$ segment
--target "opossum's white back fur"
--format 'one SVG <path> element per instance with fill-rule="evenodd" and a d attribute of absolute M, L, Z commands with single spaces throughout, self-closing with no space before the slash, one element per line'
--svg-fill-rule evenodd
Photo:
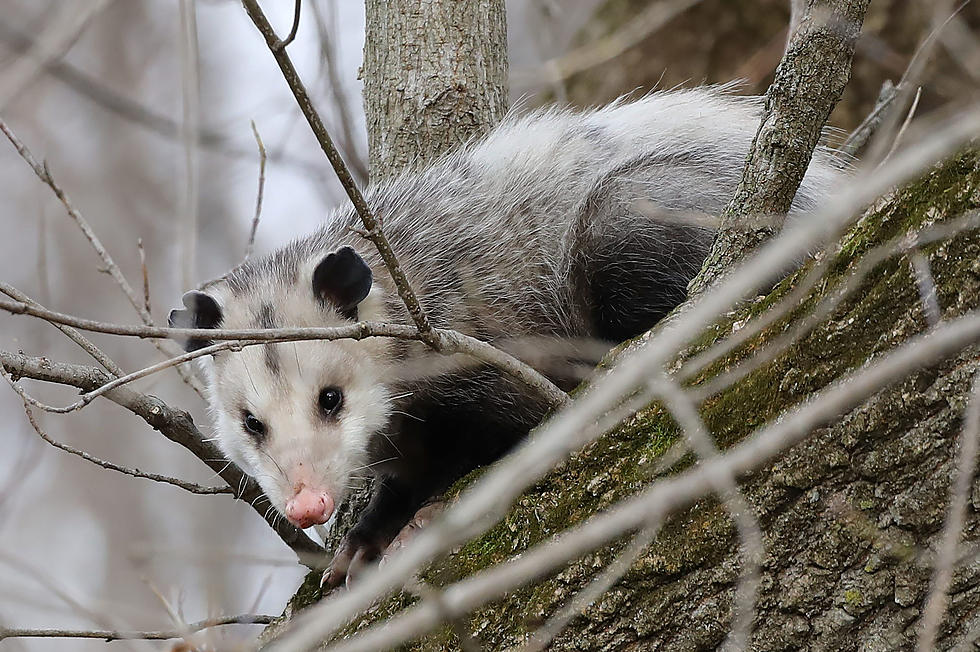
<path fill-rule="evenodd" d="M 669 309 L 687 280 L 662 277 L 674 273 L 690 275 L 699 267 L 711 235 L 705 231 L 682 243 L 672 242 L 672 230 L 627 206 L 637 198 L 663 209 L 720 214 L 734 191 L 760 118 L 761 99 L 734 97 L 723 87 L 654 93 L 634 102 L 621 101 L 591 112 L 556 109 L 511 116 L 485 138 L 462 147 L 428 167 L 407 172 L 368 191 L 367 198 L 432 322 L 489 340 L 527 335 L 597 336 L 585 298 L 602 277 L 629 286 L 621 271 L 648 266 L 639 288 L 599 288 L 616 302 L 657 295 L 661 284 L 673 285 L 672 294 L 647 312 Z M 222 449 L 257 478 L 279 509 L 297 481 L 322 483 L 340 503 L 353 473 L 368 461 L 369 447 L 392 417 L 390 364 L 425 350 L 402 342 L 368 340 L 277 344 L 224 353 L 214 361 L 212 399 Z M 408 320 L 374 247 L 352 231 L 360 222 L 349 207 L 332 214 L 321 229 L 261 259 L 251 260 L 205 288 L 221 307 L 224 328 L 337 325 L 346 319 L 311 295 L 312 270 L 325 255 L 343 245 L 352 246 L 374 271 L 374 287 L 358 309 L 360 320 Z M 841 165 L 830 150 L 818 149 L 795 201 L 794 212 L 808 209 L 831 192 L 841 175 Z M 344 388 L 346 410 L 335 423 L 319 423 L 311 407 L 319 387 L 333 385 Z M 261 450 L 241 429 L 241 414 L 246 408 L 269 423 L 269 439 Z M 659 257 L 672 259 L 663 270 L 648 264 Z M 526 427 L 528 418 L 513 421 Z"/>

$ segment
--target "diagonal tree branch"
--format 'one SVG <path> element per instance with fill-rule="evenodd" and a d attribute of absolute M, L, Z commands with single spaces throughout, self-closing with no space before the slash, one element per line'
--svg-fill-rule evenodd
<path fill-rule="evenodd" d="M 106 398 L 137 415 L 170 440 L 184 447 L 209 467 L 231 487 L 236 490 L 235 497 L 249 503 L 273 528 L 286 544 L 298 553 L 322 553 L 321 549 L 303 533 L 283 519 L 264 515 L 265 509 L 257 504 L 265 497 L 257 483 L 232 464 L 225 461 L 220 451 L 202 435 L 187 412 L 171 407 L 157 397 L 137 392 L 127 387 L 120 387 L 106 394 Z M 23 354 L 0 351 L 0 362 L 7 373 L 15 379 L 28 378 L 76 387 L 85 391 L 92 391 L 111 381 L 112 377 L 97 368 L 57 362 Z"/>
<path fill-rule="evenodd" d="M 808 0 L 806 10 L 777 69 L 775 78 L 767 93 L 762 121 L 748 155 L 742 177 L 724 214 L 711 251 L 700 272 L 689 285 L 689 295 L 697 295 L 747 253 L 777 232 L 781 220 L 774 222 L 771 217 L 785 215 L 790 208 L 830 113 L 838 101 L 849 78 L 855 46 L 870 0 Z"/>

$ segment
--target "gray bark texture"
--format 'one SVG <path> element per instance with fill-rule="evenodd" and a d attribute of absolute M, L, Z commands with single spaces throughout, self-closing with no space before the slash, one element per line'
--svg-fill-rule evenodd
<path fill-rule="evenodd" d="M 508 69 L 505 8 L 503 0 L 366 0 L 366 37 L 362 73 L 367 123 L 371 177 L 376 180 L 397 173 L 413 162 L 423 163 L 466 141 L 485 132 L 502 118 L 507 108 L 507 73 Z"/>
<path fill-rule="evenodd" d="M 710 254 L 701 271 L 689 286 L 689 294 L 696 295 L 747 253 L 777 232 L 792 203 L 829 116 L 840 98 L 849 79 L 856 41 L 870 0 L 809 0 L 766 96 L 763 118 L 748 155 L 742 177 L 724 214 Z"/>

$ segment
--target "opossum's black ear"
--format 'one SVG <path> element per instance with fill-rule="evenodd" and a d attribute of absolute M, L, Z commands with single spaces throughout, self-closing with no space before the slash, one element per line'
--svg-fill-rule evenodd
<path fill-rule="evenodd" d="M 211 296 L 199 291 L 189 291 L 183 295 L 182 302 L 186 308 L 185 310 L 174 310 L 170 313 L 168 322 L 171 328 L 187 328 L 210 329 L 217 328 L 222 320 L 221 310 L 217 303 Z M 185 349 L 189 352 L 208 346 L 214 342 L 198 338 L 191 338 L 183 343 Z"/>
<path fill-rule="evenodd" d="M 314 270 L 312 284 L 314 295 L 320 299 L 335 305 L 343 314 L 356 319 L 356 307 L 368 294 L 372 285 L 372 273 L 370 268 L 360 256 L 348 245 L 325 256 Z"/>

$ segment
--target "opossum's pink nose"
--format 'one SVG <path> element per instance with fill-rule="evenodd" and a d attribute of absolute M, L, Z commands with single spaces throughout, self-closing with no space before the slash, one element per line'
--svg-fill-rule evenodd
<path fill-rule="evenodd" d="M 285 513 L 289 521 L 301 528 L 307 528 L 317 524 L 324 524 L 330 517 L 335 507 L 333 498 L 326 492 L 305 487 L 301 487 L 294 496 L 286 502 Z"/>

